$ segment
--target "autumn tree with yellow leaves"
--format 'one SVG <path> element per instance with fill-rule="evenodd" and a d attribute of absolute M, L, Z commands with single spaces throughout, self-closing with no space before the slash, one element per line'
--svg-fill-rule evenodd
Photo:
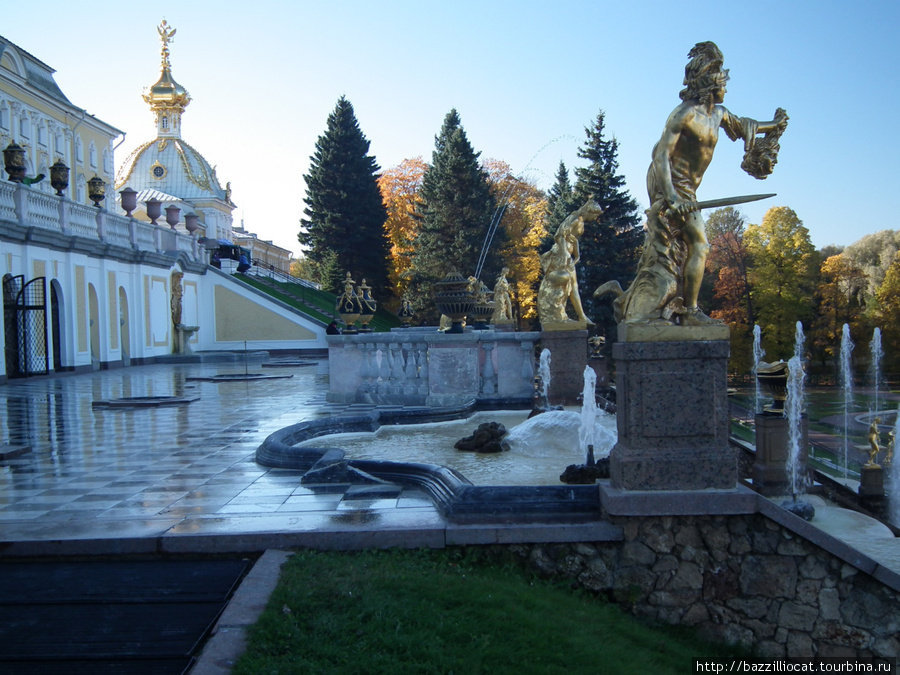
<path fill-rule="evenodd" d="M 416 211 L 419 200 L 418 194 L 422 184 L 423 177 L 428 167 L 425 161 L 421 156 L 404 160 L 398 166 L 385 170 L 378 179 L 378 184 L 387 213 L 385 229 L 390 245 L 390 259 L 389 280 L 398 298 L 403 296 L 409 284 L 408 272 L 411 266 L 411 258 L 418 229 Z"/>

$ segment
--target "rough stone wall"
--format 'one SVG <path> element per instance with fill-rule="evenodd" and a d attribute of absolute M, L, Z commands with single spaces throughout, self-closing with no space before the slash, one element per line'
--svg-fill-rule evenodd
<path fill-rule="evenodd" d="M 542 575 L 567 578 L 580 587 L 606 595 L 639 616 L 664 623 L 694 626 L 709 639 L 747 646 L 766 659 L 786 657 L 870 657 L 897 658 L 900 648 L 900 594 L 862 572 L 761 515 L 698 517 L 632 517 L 615 519 L 624 528 L 624 542 L 513 545 L 510 549 Z"/>

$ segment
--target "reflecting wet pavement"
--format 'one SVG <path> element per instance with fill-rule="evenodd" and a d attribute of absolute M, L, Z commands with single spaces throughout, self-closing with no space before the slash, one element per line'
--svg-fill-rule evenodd
<path fill-rule="evenodd" d="M 382 533 L 386 545 L 421 544 L 445 524 L 428 498 L 421 492 L 396 486 L 300 485 L 300 472 L 261 468 L 254 460 L 256 447 L 273 431 L 301 421 L 341 411 L 325 405 L 326 378 L 317 374 L 316 364 L 261 369 L 260 364 L 210 363 L 141 366 L 76 375 L 14 380 L 0 387 L 0 440 L 9 446 L 0 448 L 0 540 L 8 552 L 28 553 L 28 541 L 36 552 L 46 551 L 34 543 L 67 542 L 72 553 L 72 542 L 93 542 L 84 552 L 100 549 L 131 550 L 154 547 L 169 550 L 210 550 L 258 547 L 260 534 L 279 534 L 283 545 L 291 545 L 284 535 L 306 536 L 355 533 L 359 539 Z M 96 408 L 93 403 L 127 398 L 171 396 L 197 400 L 163 407 Z M 200 378 L 243 373 L 247 368 L 282 378 L 245 381 L 210 381 Z M 19 446 L 30 446 L 30 452 L 15 456 Z M 222 545 L 221 537 L 231 537 L 231 544 Z"/>

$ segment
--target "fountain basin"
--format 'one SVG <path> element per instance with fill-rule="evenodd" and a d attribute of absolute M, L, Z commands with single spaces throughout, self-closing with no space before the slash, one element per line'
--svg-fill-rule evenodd
<path fill-rule="evenodd" d="M 572 520 L 595 519 L 600 512 L 599 492 L 595 485 L 562 485 L 557 478 L 571 461 L 567 456 L 554 459 L 555 484 L 475 484 L 460 471 L 434 462 L 412 461 L 399 462 L 373 458 L 357 458 L 344 451 L 312 440 L 338 433 L 376 432 L 383 427 L 462 420 L 471 416 L 477 410 L 474 404 L 453 409 L 386 410 L 355 417 L 337 417 L 303 422 L 280 430 L 269 436 L 257 450 L 256 460 L 264 466 L 309 471 L 321 462 L 345 461 L 347 466 L 382 480 L 417 486 L 428 494 L 442 513 L 451 520 L 529 519 Z M 454 450 L 451 443 L 449 452 L 458 453 L 463 461 L 488 463 L 492 460 L 515 464 L 517 458 L 509 459 L 510 452 L 480 457 Z M 470 433 L 478 424 L 477 420 L 469 419 L 459 427 L 455 440 Z M 584 456 L 576 442 L 570 447 L 576 462 Z M 532 449 L 523 451 L 521 459 L 531 461 L 525 452 L 536 454 Z M 478 479 L 490 483 L 490 472 Z M 485 420 L 502 414 L 492 413 L 486 415 Z"/>

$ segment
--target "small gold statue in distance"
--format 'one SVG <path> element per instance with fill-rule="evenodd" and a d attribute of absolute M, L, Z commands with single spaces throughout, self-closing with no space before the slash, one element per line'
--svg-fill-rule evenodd
<path fill-rule="evenodd" d="M 869 427 L 869 432 L 868 439 L 870 446 L 869 457 L 865 467 L 870 468 L 881 468 L 877 463 L 877 456 L 880 451 L 879 445 L 880 435 L 878 428 L 878 426 L 881 422 L 881 417 L 875 417 Z"/>

